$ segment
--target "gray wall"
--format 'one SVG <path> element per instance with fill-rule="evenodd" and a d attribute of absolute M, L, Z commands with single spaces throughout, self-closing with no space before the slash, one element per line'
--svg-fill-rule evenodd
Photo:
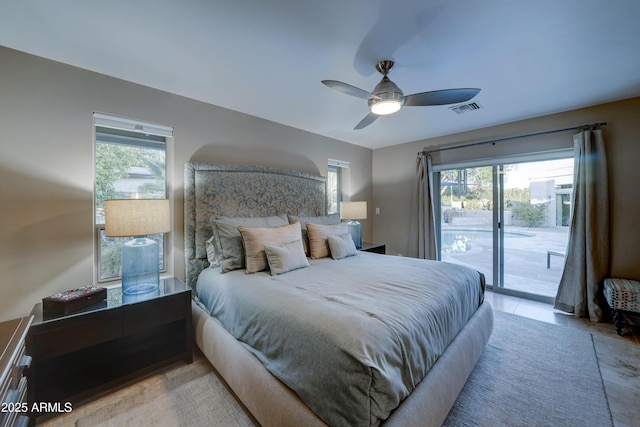
<path fill-rule="evenodd" d="M 374 241 L 387 243 L 387 253 L 416 256 L 417 248 L 413 247 L 410 232 L 411 207 L 413 198 L 414 172 L 417 153 L 427 147 L 437 147 L 489 140 L 599 122 L 608 122 L 608 126 L 602 128 L 607 150 L 610 197 L 611 276 L 630 278 L 640 280 L 640 267 L 638 245 L 640 241 L 640 166 L 640 98 L 600 105 L 477 130 L 373 150 L 373 207 L 380 207 L 380 215 L 374 215 Z M 492 158 L 497 156 L 555 149 L 572 146 L 572 131 L 541 137 L 521 139 L 494 145 L 485 145 L 467 149 L 446 151 L 434 156 L 434 163 L 445 163 L 476 158 Z"/>
<path fill-rule="evenodd" d="M 344 194 L 356 200 L 372 201 L 372 150 L 334 140 L 229 110 L 0 47 L 0 321 L 27 314 L 40 299 L 55 292 L 94 283 L 93 171 L 93 111 L 173 126 L 175 130 L 173 143 L 168 150 L 168 175 L 171 179 L 170 197 L 173 201 L 173 231 L 170 236 L 169 273 L 184 278 L 183 241 L 183 167 L 185 161 L 261 164 L 289 168 L 326 176 L 328 158 L 351 161 L 349 188 L 353 194 Z M 362 220 L 365 240 L 372 238 L 372 220 Z"/>
<path fill-rule="evenodd" d="M 640 279 L 637 244 L 640 239 L 640 199 L 638 195 L 640 147 L 640 98 L 386 148 L 371 150 L 316 135 L 218 107 L 0 47 L 0 321 L 25 314 L 43 297 L 61 290 L 92 283 L 94 278 L 93 187 L 93 138 L 92 115 L 94 111 L 174 126 L 175 138 L 169 150 L 169 175 L 172 179 L 170 193 L 173 200 L 173 232 L 170 236 L 169 272 L 183 278 L 183 163 L 188 160 L 272 165 L 326 175 L 327 158 L 351 161 L 348 199 L 369 201 L 369 219 L 363 221 L 364 239 L 387 243 L 388 253 L 414 255 L 415 251 L 410 245 L 409 224 L 416 153 L 425 147 L 491 139 L 608 120 L 603 134 L 607 143 L 611 197 L 611 275 Z M 458 160 L 462 157 L 490 157 L 502 154 L 571 145 L 570 133 L 537 140 L 524 140 L 499 146 L 453 151 L 434 160 L 444 162 Z M 374 207 L 381 207 L 380 215 L 373 215 Z"/>

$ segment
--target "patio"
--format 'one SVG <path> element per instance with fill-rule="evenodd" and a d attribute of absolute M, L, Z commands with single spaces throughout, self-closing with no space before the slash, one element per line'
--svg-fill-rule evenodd
<path fill-rule="evenodd" d="M 529 227 L 506 226 L 504 242 L 504 288 L 551 297 L 555 297 L 564 265 L 564 257 L 568 236 L 568 227 Z M 442 260 L 471 267 L 485 274 L 487 284 L 494 285 L 493 272 L 493 242 L 492 231 L 489 226 L 476 226 L 457 224 L 442 224 Z"/>

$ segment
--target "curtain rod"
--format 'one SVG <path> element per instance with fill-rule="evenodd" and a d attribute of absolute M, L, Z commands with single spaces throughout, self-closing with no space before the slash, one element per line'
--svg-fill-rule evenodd
<path fill-rule="evenodd" d="M 418 155 L 425 155 L 436 152 L 482 145 L 489 144 L 493 144 L 506 141 L 517 139 L 550 134 L 575 130 L 597 130 L 602 126 L 606 126 L 608 122 L 601 122 L 592 124 L 584 125 L 561 129 L 540 132 L 503 138 L 492 140 L 459 145 L 431 150 L 424 150 L 418 153 Z"/>

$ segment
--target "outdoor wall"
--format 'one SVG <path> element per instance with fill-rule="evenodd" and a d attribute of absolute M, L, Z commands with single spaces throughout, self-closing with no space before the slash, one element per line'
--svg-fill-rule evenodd
<path fill-rule="evenodd" d="M 183 228 L 183 166 L 186 161 L 259 164 L 288 168 L 326 176 L 328 158 L 350 161 L 348 192 L 345 197 L 372 202 L 372 150 L 323 137 L 240 113 L 8 49 L 0 46 L 0 215 L 0 321 L 28 314 L 35 303 L 54 292 L 94 283 L 93 172 L 93 112 L 97 112 L 171 126 L 175 129 L 173 142 L 168 147 L 168 175 L 171 181 L 170 195 L 173 205 L 173 231 L 170 235 L 168 273 L 184 278 Z M 372 220 L 362 220 L 365 240 L 372 238 Z"/>
<path fill-rule="evenodd" d="M 531 192 L 530 200 L 532 204 L 546 203 L 547 207 L 545 211 L 545 221 L 539 225 L 541 226 L 546 227 L 553 227 L 563 225 L 557 223 L 557 210 L 559 207 L 557 201 L 557 194 L 566 190 L 556 190 L 556 181 L 552 179 L 551 180 L 539 181 L 530 183 L 530 194 Z"/>
<path fill-rule="evenodd" d="M 373 157 L 373 207 L 380 207 L 380 215 L 374 215 L 374 241 L 386 243 L 388 253 L 416 256 L 417 248 L 411 243 L 416 240 L 409 234 L 417 153 L 427 147 L 431 148 L 490 140 L 599 122 L 608 122 L 608 126 L 602 128 L 606 144 L 610 195 L 611 239 L 610 255 L 612 276 L 640 279 L 640 264 L 638 260 L 638 243 L 640 239 L 640 200 L 638 186 L 640 182 L 640 119 L 640 98 L 610 103 L 496 126 L 374 150 Z M 434 155 L 434 163 L 447 163 L 472 159 L 494 158 L 505 155 L 572 147 L 572 131 L 539 137 L 520 139 L 494 145 L 485 145 L 464 149 L 447 151 Z"/>

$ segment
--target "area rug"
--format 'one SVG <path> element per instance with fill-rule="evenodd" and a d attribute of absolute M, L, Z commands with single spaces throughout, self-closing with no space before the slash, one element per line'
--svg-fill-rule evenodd
<path fill-rule="evenodd" d="M 583 426 L 605 427 L 613 424 L 594 348 L 591 333 L 545 323 L 494 311 L 495 319 L 494 332 L 478 363 L 445 422 L 446 427 L 487 426 L 550 426 L 557 427 Z M 52 420 L 52 425 L 102 426 L 211 426 L 250 427 L 256 424 L 216 375 L 211 366 L 200 353 L 192 365 L 183 365 L 149 378 L 125 389 Z"/>
<path fill-rule="evenodd" d="M 591 426 L 598 427 L 613 426 L 612 419 L 591 334 L 580 330 L 541 322 L 501 312 L 494 311 L 495 319 L 494 332 L 479 361 L 444 423 L 446 427 L 487 426 Z"/>
<path fill-rule="evenodd" d="M 155 375 L 124 389 L 79 408 L 83 413 L 75 414 L 75 409 L 67 415 L 53 419 L 51 424 L 43 427 L 52 427 L 74 425 L 78 427 L 120 427 L 124 426 L 147 427 L 254 427 L 258 426 L 215 373 L 212 366 L 199 352 L 193 363 L 189 365 L 181 365 L 164 373 Z"/>

